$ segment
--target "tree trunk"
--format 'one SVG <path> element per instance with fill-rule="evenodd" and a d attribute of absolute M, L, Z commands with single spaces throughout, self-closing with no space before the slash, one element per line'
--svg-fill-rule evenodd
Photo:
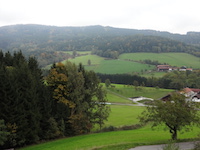
<path fill-rule="evenodd" d="M 177 132 L 176 128 L 174 128 L 170 130 L 170 132 L 172 135 L 172 140 L 177 140 Z"/>

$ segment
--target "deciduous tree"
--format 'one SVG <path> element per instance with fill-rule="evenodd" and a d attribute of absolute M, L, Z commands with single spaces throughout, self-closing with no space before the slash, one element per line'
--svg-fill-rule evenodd
<path fill-rule="evenodd" d="M 173 94 L 172 94 L 170 99 L 167 101 L 156 100 L 154 103 L 154 106 L 148 106 L 146 110 L 139 117 L 140 121 L 144 123 L 148 122 L 152 122 L 152 127 L 159 126 L 157 125 L 163 124 L 167 127 L 172 136 L 172 139 L 175 140 L 177 139 L 177 132 L 182 130 L 185 129 L 185 131 L 189 131 L 192 127 L 192 125 L 196 124 L 199 125 L 200 123 L 200 117 L 198 113 L 197 106 L 195 103 L 190 101 L 186 100 L 184 96 L 176 93 L 175 93 Z"/>

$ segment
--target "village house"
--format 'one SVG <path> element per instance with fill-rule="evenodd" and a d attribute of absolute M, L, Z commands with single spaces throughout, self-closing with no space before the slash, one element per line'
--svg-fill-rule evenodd
<path fill-rule="evenodd" d="M 185 66 L 179 67 L 181 68 L 177 67 L 173 67 L 169 65 L 157 65 L 157 71 L 172 71 L 176 70 L 181 71 L 193 71 L 193 69 L 192 68 L 188 68 Z"/>
<path fill-rule="evenodd" d="M 180 92 L 180 93 L 185 95 L 187 99 L 195 102 L 200 102 L 200 89 L 188 88 L 189 87 L 185 88 L 181 91 Z"/>
<path fill-rule="evenodd" d="M 187 101 L 200 102 L 200 89 L 188 88 L 189 87 L 182 89 L 184 90 L 179 91 L 179 93 L 184 95 L 185 96 Z M 173 93 L 170 93 L 165 96 L 161 98 L 160 99 L 160 100 L 165 101 L 171 100 L 170 99 L 170 98 L 172 94 Z"/>
<path fill-rule="evenodd" d="M 157 71 L 167 71 L 171 70 L 171 69 L 170 65 L 157 65 Z"/>

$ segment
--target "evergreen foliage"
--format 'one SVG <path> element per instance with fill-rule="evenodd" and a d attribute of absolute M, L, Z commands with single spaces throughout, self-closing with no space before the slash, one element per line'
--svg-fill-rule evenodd
<path fill-rule="evenodd" d="M 35 143 L 41 140 L 46 140 L 53 139 L 65 136 L 70 136 L 90 132 L 90 131 L 94 124 L 98 124 L 102 125 L 105 119 L 107 119 L 109 110 L 104 103 L 106 101 L 105 94 L 95 73 L 89 71 L 85 71 L 82 65 L 78 67 L 70 63 L 64 65 L 60 63 L 53 65 L 45 81 L 41 70 L 35 58 L 31 57 L 27 59 L 23 56 L 22 52 L 16 52 L 12 55 L 8 52 L 4 54 L 1 50 L 0 53 L 0 120 L 0 148 L 2 149 L 14 147 L 20 147 L 29 144 Z"/>
<path fill-rule="evenodd" d="M 3 145 L 5 141 L 6 141 L 8 136 L 8 132 L 6 130 L 6 126 L 4 122 L 4 120 L 0 120 L 0 145 Z"/>

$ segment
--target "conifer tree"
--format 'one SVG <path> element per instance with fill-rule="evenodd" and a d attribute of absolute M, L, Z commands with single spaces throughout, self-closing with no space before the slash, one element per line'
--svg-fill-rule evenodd
<path fill-rule="evenodd" d="M 0 69 L 0 118 L 4 119 L 7 129 L 10 133 L 7 140 L 3 146 L 5 148 L 20 146 L 37 142 L 40 138 L 43 133 L 44 125 L 48 127 L 48 119 L 52 116 L 48 115 L 44 115 L 44 117 L 47 117 L 46 120 L 40 121 L 42 120 L 43 112 L 51 113 L 51 108 L 49 107 L 45 108 L 45 111 L 43 111 L 45 106 L 51 105 L 51 100 L 50 102 L 47 96 L 43 103 L 43 98 L 46 97 L 44 94 L 48 93 L 42 81 L 41 71 L 38 67 L 37 62 L 34 58 L 29 58 L 29 60 L 26 59 L 21 52 L 13 53 L 13 57 L 10 53 L 6 53 L 1 64 Z"/>

